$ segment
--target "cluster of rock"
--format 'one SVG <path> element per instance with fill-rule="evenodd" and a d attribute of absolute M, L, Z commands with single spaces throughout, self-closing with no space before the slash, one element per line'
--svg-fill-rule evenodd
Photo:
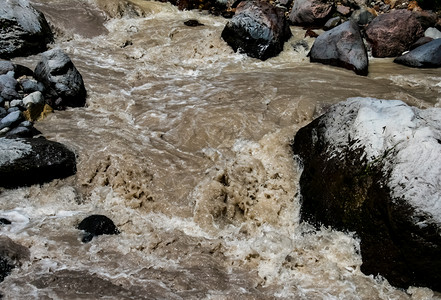
<path fill-rule="evenodd" d="M 254 0 L 230 3 L 232 9 L 235 13 L 231 21 L 226 26 L 221 37 L 235 50 L 256 58 L 264 60 L 277 55 L 283 50 L 284 43 L 292 36 L 288 24 L 310 28 L 322 28 L 326 31 L 319 35 L 309 30 L 310 36 L 318 35 L 316 40 L 309 54 L 311 62 L 319 62 L 349 69 L 360 75 L 368 75 L 368 52 L 371 51 L 373 57 L 399 57 L 394 62 L 413 67 L 441 67 L 441 61 L 439 57 L 440 47 L 437 39 L 441 38 L 441 33 L 435 27 L 441 28 L 441 22 L 437 14 L 431 11 L 422 11 L 415 2 L 398 5 L 385 4 L 381 1 L 367 3 L 365 0 L 329 1 L 325 0 L 295 0 L 293 4 L 289 1 L 278 1 L 277 6 L 261 0 Z M 402 56 L 403 53 L 410 50 L 408 54 Z"/>
<path fill-rule="evenodd" d="M 0 186 L 9 188 L 47 182 L 56 178 L 63 178 L 76 173 L 76 158 L 74 153 L 62 144 L 34 137 L 41 134 L 33 124 L 54 109 L 61 109 L 84 106 L 86 102 L 86 91 L 82 77 L 68 56 L 60 49 L 52 49 L 41 54 L 41 59 L 36 66 L 34 71 L 21 65 L 0 59 Z M 27 0 L 7 0 L 0 8 L 0 58 L 7 59 L 18 56 L 25 56 L 35 54 L 47 49 L 47 44 L 53 41 L 53 35 L 43 14 L 34 9 Z"/>
<path fill-rule="evenodd" d="M 439 125 L 441 113 L 439 108 L 422 110 L 408 106 L 400 100 L 382 100 L 367 98 L 354 98 L 333 106 L 323 115 L 298 131 L 292 145 L 293 152 L 298 158 L 303 167 L 300 182 L 300 188 L 302 200 L 301 219 L 320 226 L 331 226 L 337 229 L 356 233 L 361 241 L 360 247 L 363 262 L 361 269 L 365 274 L 382 275 L 393 285 L 404 288 L 411 286 L 425 286 L 437 291 L 441 291 L 441 217 L 441 170 L 438 165 L 441 154 L 441 129 Z"/>

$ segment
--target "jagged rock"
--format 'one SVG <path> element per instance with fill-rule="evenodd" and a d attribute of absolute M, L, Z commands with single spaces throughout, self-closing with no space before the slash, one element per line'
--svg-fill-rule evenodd
<path fill-rule="evenodd" d="M 353 71 L 359 75 L 368 75 L 368 58 L 366 49 L 362 39 L 360 31 L 357 24 L 352 21 L 348 21 L 320 35 L 315 41 L 309 54 L 311 62 L 318 62 L 345 68 Z"/>
<path fill-rule="evenodd" d="M 372 55 L 375 57 L 392 57 L 400 55 L 405 51 L 418 39 L 423 36 L 423 29 L 415 14 L 410 11 L 404 10 L 395 10 L 377 17 L 369 24 L 366 30 L 366 37 L 368 41 L 372 46 Z"/>
<path fill-rule="evenodd" d="M 333 3 L 325 0 L 296 0 L 290 13 L 289 18 L 290 22 L 294 25 L 311 26 L 319 26 L 324 24 L 331 15 L 333 8 Z"/>
<path fill-rule="evenodd" d="M 9 58 L 17 56 L 25 56 L 38 53 L 47 49 L 47 44 L 53 41 L 53 35 L 47 22 L 43 14 L 34 9 L 27 0 L 9 0 L 2 2 L 0 9 L 0 58 Z"/>
<path fill-rule="evenodd" d="M 222 38 L 236 51 L 242 52 L 252 57 L 264 60 L 277 55 L 283 50 L 284 43 L 290 38 L 292 34 L 285 18 L 283 10 L 263 1 L 243 1 L 237 7 L 235 15 L 226 25 L 222 33 Z"/>
<path fill-rule="evenodd" d="M 57 48 L 42 53 L 42 59 L 37 65 L 34 72 L 36 80 L 42 82 L 45 87 L 45 94 L 46 102 L 52 107 L 58 109 L 62 109 L 66 107 L 81 107 L 85 105 L 86 101 L 86 91 L 82 77 L 67 54 L 65 54 L 61 49 Z"/>
<path fill-rule="evenodd" d="M 11 270 L 16 267 L 21 265 L 24 261 L 30 259 L 30 253 L 29 249 L 13 241 L 9 238 L 5 236 L 0 236 L 0 282 L 2 282 L 6 276 L 10 274 Z M 8 220 L 2 218 L 2 220 Z"/>
<path fill-rule="evenodd" d="M 396 63 L 405 65 L 410 67 L 429 68 L 436 68 L 441 67 L 441 38 L 439 38 L 414 49 L 411 51 L 401 56 L 397 57 L 394 61 Z"/>
<path fill-rule="evenodd" d="M 351 20 L 352 20 L 358 24 L 359 26 L 363 27 L 370 23 L 375 17 L 370 11 L 363 7 L 353 12 L 351 16 Z"/>
<path fill-rule="evenodd" d="M 334 28 L 340 24 L 341 20 L 342 19 L 338 16 L 333 18 L 332 18 L 327 21 L 323 27 L 324 31 L 325 29 L 326 31 L 331 29 Z"/>
<path fill-rule="evenodd" d="M 8 74 L 0 75 L 0 95 L 4 100 L 9 101 L 20 98 L 20 96 L 17 90 L 18 88 L 18 83 L 17 81 L 10 72 L 6 73 Z"/>
<path fill-rule="evenodd" d="M 75 154 L 63 145 L 59 143 L 40 138 L 13 139 L 5 138 L 0 138 L 0 186 L 10 188 L 45 183 L 57 178 L 64 178 L 72 175 L 76 173 L 76 161 Z"/>
<path fill-rule="evenodd" d="M 86 243 L 92 240 L 96 236 L 105 234 L 110 235 L 119 234 L 119 231 L 111 219 L 103 215 L 91 215 L 82 220 L 78 225 L 78 229 L 85 231 L 85 234 L 82 239 L 82 243 Z"/>
<path fill-rule="evenodd" d="M 300 180 L 301 202 L 301 219 L 317 225 L 331 226 L 336 229 L 353 232 L 361 239 L 360 247 L 363 263 L 360 269 L 366 274 L 382 275 L 393 285 L 403 288 L 410 286 L 425 286 L 441 292 L 441 237 L 439 233 L 441 229 L 441 169 L 438 164 L 441 157 L 441 112 L 439 108 L 420 110 L 397 100 L 381 100 L 369 98 L 354 98 L 333 106 L 323 115 L 298 131 L 292 145 L 293 152 L 301 161 L 303 168 Z"/>

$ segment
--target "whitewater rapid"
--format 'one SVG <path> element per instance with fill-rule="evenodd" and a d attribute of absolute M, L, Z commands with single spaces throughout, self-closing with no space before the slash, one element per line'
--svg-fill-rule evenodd
<path fill-rule="evenodd" d="M 0 217 L 10 219 L 11 225 L 0 225 L 0 234 L 30 249 L 30 259 L 15 269 L 0 285 L 4 299 L 248 299 L 429 299 L 439 297 L 427 288 L 411 288 L 406 291 L 393 288 L 381 277 L 364 275 L 360 270 L 359 240 L 352 234 L 324 228 L 317 230 L 299 222 L 300 203 L 298 185 L 301 168 L 294 160 L 289 145 L 297 130 L 325 111 L 328 106 L 351 97 L 372 97 L 382 99 L 398 99 L 420 108 L 437 107 L 441 104 L 441 74 L 439 70 L 417 70 L 394 64 L 388 59 L 371 59 L 369 77 L 360 77 L 347 70 L 309 63 L 306 49 L 292 46 L 304 39 L 310 47 L 314 39 L 304 37 L 303 28 L 291 27 L 294 34 L 279 57 L 262 62 L 234 52 L 219 36 L 228 20 L 197 11 L 179 11 L 169 4 L 145 1 L 132 1 L 136 6 L 124 6 L 127 1 L 92 1 L 36 0 L 36 7 L 47 13 L 58 34 L 54 47 L 60 47 L 69 55 L 82 75 L 88 92 L 87 107 L 58 111 L 34 125 L 48 138 L 64 144 L 76 152 L 78 164 L 76 176 L 38 186 L 0 191 Z M 101 236 L 84 245 L 76 225 L 89 214 L 105 214 L 113 220 L 122 234 L 115 236 Z M 14 59 L 34 69 L 39 56 Z M 183 25 L 188 19 L 196 19 L 205 26 L 191 27 Z"/>

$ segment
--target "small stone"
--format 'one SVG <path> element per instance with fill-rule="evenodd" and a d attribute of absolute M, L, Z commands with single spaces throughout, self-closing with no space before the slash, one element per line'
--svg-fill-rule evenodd
<path fill-rule="evenodd" d="M 341 19 L 338 15 L 337 17 L 332 18 L 327 21 L 323 28 L 326 31 L 331 29 L 339 25 L 341 21 Z"/>
<path fill-rule="evenodd" d="M 20 80 L 19 81 L 23 89 L 23 92 L 29 94 L 33 92 L 38 91 L 43 92 L 44 90 L 44 85 L 40 82 L 39 82 L 32 78 L 24 78 Z"/>
<path fill-rule="evenodd" d="M 79 224 L 77 228 L 86 232 L 82 239 L 82 243 L 86 243 L 92 240 L 96 236 L 105 234 L 110 235 L 119 234 L 120 232 L 114 224 L 112 220 L 107 217 L 103 215 L 91 215 L 82 220 Z"/>
<path fill-rule="evenodd" d="M 441 31 L 438 30 L 438 29 L 431 27 L 426 30 L 424 34 L 425 37 L 429 37 L 433 39 L 437 39 L 441 38 Z"/>
<path fill-rule="evenodd" d="M 23 101 L 19 99 L 14 99 L 16 100 L 12 100 L 10 103 L 10 107 L 23 107 L 24 105 L 23 106 Z"/>
<path fill-rule="evenodd" d="M 11 224 L 11 221 L 5 218 L 0 218 L 0 225 L 7 225 Z"/>
<path fill-rule="evenodd" d="M 193 19 L 191 19 L 186 21 L 185 20 L 184 25 L 191 27 L 203 26 L 205 25 L 199 22 L 200 21 Z"/>

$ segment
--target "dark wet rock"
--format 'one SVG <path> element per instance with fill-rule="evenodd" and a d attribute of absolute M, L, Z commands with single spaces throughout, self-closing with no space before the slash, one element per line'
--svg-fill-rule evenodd
<path fill-rule="evenodd" d="M 4 128 L 9 127 L 9 128 L 14 127 L 20 123 L 24 120 L 24 117 L 21 111 L 19 109 L 10 113 L 0 120 L 0 130 Z"/>
<path fill-rule="evenodd" d="M 412 44 L 421 37 L 423 36 L 423 29 L 415 14 L 406 10 L 395 10 L 377 17 L 369 24 L 366 30 L 366 36 L 368 41 L 372 47 L 372 55 L 375 57 L 392 57 L 400 55 L 405 51 L 409 49 Z"/>
<path fill-rule="evenodd" d="M 333 18 L 332 18 L 327 21 L 323 27 L 324 31 L 325 29 L 326 31 L 331 29 L 334 28 L 340 24 L 341 20 L 342 19 L 338 16 Z"/>
<path fill-rule="evenodd" d="M 29 94 L 37 91 L 42 92 L 44 92 L 44 85 L 40 82 L 39 82 L 34 79 L 29 77 L 24 77 L 26 78 L 19 79 L 18 81 L 22 87 L 23 91 L 25 94 Z"/>
<path fill-rule="evenodd" d="M 33 127 L 17 126 L 6 133 L 5 137 L 12 138 L 31 138 L 37 135 L 42 133 Z"/>
<path fill-rule="evenodd" d="M 20 96 L 17 90 L 18 88 L 18 83 L 16 79 L 12 76 L 11 77 L 11 73 L 6 73 L 8 74 L 0 75 L 0 95 L 4 100 L 9 101 L 20 98 Z"/>
<path fill-rule="evenodd" d="M 320 35 L 315 41 L 309 54 L 310 60 L 312 62 L 317 62 L 345 68 L 353 71 L 359 75 L 368 75 L 368 58 L 366 49 L 362 39 L 360 31 L 357 25 L 352 21 L 348 21 Z"/>
<path fill-rule="evenodd" d="M 283 10 L 263 1 L 243 1 L 237 6 L 235 15 L 226 25 L 222 33 L 222 38 L 236 51 L 242 52 L 252 57 L 264 60 L 278 55 L 283 49 L 284 43 L 292 36 L 288 23 L 285 18 Z"/>
<path fill-rule="evenodd" d="M 0 138 L 0 186 L 10 188 L 40 184 L 59 178 L 64 178 L 72 175 L 76 173 L 76 161 L 75 154 L 65 146 L 59 143 L 40 138 L 13 139 L 7 138 Z"/>
<path fill-rule="evenodd" d="M 304 37 L 307 37 L 316 38 L 320 35 L 317 33 L 313 30 L 309 28 L 308 28 L 305 33 Z"/>
<path fill-rule="evenodd" d="M 0 75 L 2 75 L 6 74 L 11 71 L 14 71 L 14 64 L 12 62 L 8 61 L 0 61 Z"/>
<path fill-rule="evenodd" d="M 0 226 L 1 224 L 6 225 L 10 225 L 11 223 L 11 221 L 5 218 L 0 218 Z"/>
<path fill-rule="evenodd" d="M 7 114 L 7 110 L 2 107 L 0 107 L 0 119 L 4 118 Z"/>
<path fill-rule="evenodd" d="M 394 61 L 396 63 L 405 65 L 410 67 L 427 68 L 437 68 L 441 67 L 441 38 L 432 41 L 421 46 L 401 56 L 397 57 Z"/>
<path fill-rule="evenodd" d="M 351 16 L 351 19 L 360 26 L 363 27 L 370 23 L 375 17 L 370 11 L 363 7 L 353 12 Z"/>
<path fill-rule="evenodd" d="M 300 180 L 301 202 L 301 220 L 320 226 L 331 226 L 336 229 L 355 233 L 361 240 L 360 246 L 363 263 L 361 269 L 365 274 L 382 275 L 394 286 L 405 288 L 409 286 L 424 286 L 441 292 L 441 237 L 439 233 L 441 229 L 441 193 L 439 189 L 441 170 L 437 167 L 441 154 L 439 115 L 439 109 L 421 110 L 407 106 L 403 101 L 381 100 L 366 98 L 358 98 L 348 100 L 333 106 L 323 115 L 298 131 L 292 145 L 293 152 L 301 161 L 303 168 Z"/>
<path fill-rule="evenodd" d="M 58 109 L 62 109 L 66 107 L 81 107 L 85 105 L 86 101 L 86 91 L 82 77 L 67 54 L 62 51 L 61 49 L 57 48 L 42 53 L 42 59 L 37 65 L 34 72 L 36 80 L 43 83 L 45 87 L 46 102 L 52 107 Z"/>
<path fill-rule="evenodd" d="M 207 10 L 211 13 L 215 15 L 221 15 L 228 7 L 228 5 L 233 1 L 211 0 L 161 0 L 164 2 L 169 2 L 177 7 L 181 10 L 190 10 L 194 9 Z"/>
<path fill-rule="evenodd" d="M 9 238 L 5 236 L 0 236 L 0 282 L 2 282 L 6 276 L 8 276 L 14 267 L 20 266 L 25 261 L 30 259 L 30 253 L 29 249 L 13 241 Z M 7 221 L 9 220 L 3 219 Z"/>
<path fill-rule="evenodd" d="M 434 38 L 426 37 L 422 37 L 415 42 L 415 43 L 410 46 L 410 50 L 412 50 L 427 43 L 432 41 L 433 39 Z"/>
<path fill-rule="evenodd" d="M 107 217 L 103 215 L 91 215 L 82 220 L 79 224 L 77 228 L 86 232 L 82 239 L 82 243 L 86 243 L 92 240 L 96 236 L 105 234 L 110 235 L 119 234 L 120 232 L 114 224 L 112 220 Z"/>
<path fill-rule="evenodd" d="M 3 1 L 0 10 L 0 58 L 9 58 L 19 56 L 25 56 L 38 53 L 47 49 L 47 44 L 53 41 L 53 35 L 49 26 L 43 14 L 34 9 L 27 0 L 11 0 L 7 1 Z"/>
<path fill-rule="evenodd" d="M 435 12 L 423 10 L 424 11 L 417 11 L 416 14 L 417 19 L 420 23 L 422 26 L 424 30 L 431 27 L 435 27 L 438 18 L 436 13 Z"/>
<path fill-rule="evenodd" d="M 200 21 L 193 19 L 191 19 L 186 21 L 185 20 L 184 25 L 191 27 L 203 26 L 205 25 L 199 22 Z"/>
<path fill-rule="evenodd" d="M 331 15 L 333 10 L 333 2 L 328 1 L 324 0 L 296 0 L 290 13 L 289 18 L 290 22 L 294 25 L 309 26 L 320 26 L 324 24 Z"/>

